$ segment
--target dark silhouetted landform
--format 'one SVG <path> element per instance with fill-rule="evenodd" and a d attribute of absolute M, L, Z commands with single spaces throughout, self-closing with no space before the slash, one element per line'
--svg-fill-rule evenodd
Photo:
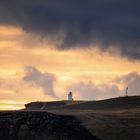
<path fill-rule="evenodd" d="M 140 107 L 140 96 L 130 96 L 128 97 L 121 97 L 109 99 L 96 101 L 61 101 L 45 102 L 32 102 L 25 105 L 26 109 L 33 110 L 39 109 L 43 110 L 46 109 L 44 110 L 51 109 L 87 109 L 85 110 L 90 109 L 105 109 L 122 108 L 120 107 L 127 108 L 136 107 Z"/>
<path fill-rule="evenodd" d="M 51 109 L 60 108 L 71 105 L 79 104 L 84 102 L 86 101 L 68 101 L 64 100 L 62 101 L 58 101 L 44 102 L 40 102 L 36 101 L 38 102 L 33 102 L 26 104 L 25 105 L 26 109 L 30 109 L 29 110 L 31 109 L 34 110 L 38 109 L 36 110 L 41 109 L 41 110 L 44 109 Z"/>
<path fill-rule="evenodd" d="M 76 118 L 72 116 L 60 115 L 55 115 L 51 113 L 44 112 L 30 111 L 13 111 L 9 112 L 0 112 L 0 140 L 101 140 L 95 136 L 94 136 L 85 128 L 84 128 Z"/>

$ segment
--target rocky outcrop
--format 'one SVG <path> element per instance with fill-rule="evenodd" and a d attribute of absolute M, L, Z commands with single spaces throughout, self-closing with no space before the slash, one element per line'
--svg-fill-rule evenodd
<path fill-rule="evenodd" d="M 72 116 L 56 115 L 49 113 L 45 112 L 27 111 L 14 111 L 12 112 L 0 112 L 0 139 L 3 140 L 98 140 L 100 139 L 95 136 L 94 136 L 85 128 L 84 128 L 76 118 Z"/>

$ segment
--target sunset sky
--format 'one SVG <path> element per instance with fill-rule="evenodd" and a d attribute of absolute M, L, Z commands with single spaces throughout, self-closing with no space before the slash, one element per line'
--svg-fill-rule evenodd
<path fill-rule="evenodd" d="M 129 87 L 129 95 L 140 95 L 140 14 L 140 2 L 136 0 L 71 0 L 0 0 L 0 110 L 9 109 L 18 109 L 23 108 L 25 103 L 36 101 L 42 101 L 63 100 L 67 99 L 67 93 L 72 90 L 75 100 L 96 100 L 122 96 L 124 96 L 126 87 Z"/>

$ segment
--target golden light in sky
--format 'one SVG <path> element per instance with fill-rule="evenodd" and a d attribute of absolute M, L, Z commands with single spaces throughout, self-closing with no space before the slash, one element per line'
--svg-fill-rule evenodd
<path fill-rule="evenodd" d="M 106 98 L 121 95 L 121 93 L 116 94 L 114 93 L 110 93 L 106 96 L 104 90 L 109 90 L 105 92 L 111 92 L 112 89 L 119 88 L 116 90 L 123 90 L 125 84 L 125 80 L 120 81 L 120 77 L 125 77 L 132 72 L 137 72 L 138 76 L 140 72 L 140 61 L 131 61 L 126 58 L 106 52 L 101 52 L 98 47 L 84 49 L 80 48 L 65 50 L 61 50 L 57 49 L 53 46 L 54 44 L 45 39 L 45 38 L 41 40 L 39 36 L 26 33 L 19 27 L 9 26 L 0 26 L 0 109 L 16 109 L 23 108 L 23 104 L 33 101 L 42 100 L 40 101 L 61 100 L 66 99 L 67 94 L 68 90 L 73 90 L 74 92 L 75 99 L 91 99 L 93 100 Z M 41 83 L 35 82 L 31 79 L 24 80 L 26 73 L 25 69 L 29 66 L 37 69 L 36 72 L 43 80 L 43 82 L 39 79 Z M 43 75 L 47 78 L 46 73 L 54 75 L 55 79 L 53 82 L 53 89 L 58 98 L 56 98 L 46 93 L 47 91 L 47 85 L 45 86 L 46 79 L 43 79 Z M 93 96 L 92 93 L 88 94 L 88 90 L 92 91 L 93 89 Z M 84 85 L 86 88 L 80 88 L 80 85 Z M 103 91 L 104 94 L 99 94 L 99 91 Z M 98 95 L 94 95 L 97 92 Z M 121 82 L 124 81 L 123 85 Z M 115 79 L 119 79 L 118 81 Z"/>

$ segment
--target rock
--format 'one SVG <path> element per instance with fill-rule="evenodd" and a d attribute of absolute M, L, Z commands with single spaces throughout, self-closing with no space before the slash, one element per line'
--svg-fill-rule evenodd
<path fill-rule="evenodd" d="M 95 136 L 94 136 L 85 128 L 81 125 L 81 124 L 75 117 L 71 116 L 57 115 L 45 112 L 27 111 L 17 111 L 13 112 L 0 112 L 0 139 L 5 140 L 101 140 Z"/>

